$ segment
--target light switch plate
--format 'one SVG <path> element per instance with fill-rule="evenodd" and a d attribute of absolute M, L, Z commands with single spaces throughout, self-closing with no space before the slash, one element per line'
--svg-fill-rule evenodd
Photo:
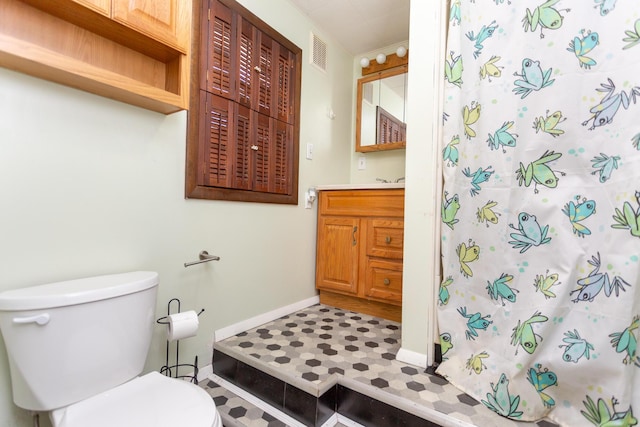
<path fill-rule="evenodd" d="M 365 170 L 366 168 L 366 157 L 359 157 L 358 162 L 358 170 Z"/>
<path fill-rule="evenodd" d="M 306 159 L 307 159 L 311 160 L 313 157 L 313 152 L 314 146 L 312 143 L 308 143 L 306 147 Z"/>

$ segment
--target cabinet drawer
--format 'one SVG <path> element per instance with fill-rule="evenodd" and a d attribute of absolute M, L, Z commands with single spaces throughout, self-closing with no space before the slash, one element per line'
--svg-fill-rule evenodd
<path fill-rule="evenodd" d="M 403 257 L 403 233 L 404 221 L 373 219 L 368 221 L 367 250 L 367 255 L 376 257 L 397 259 L 401 260 Z"/>
<path fill-rule="evenodd" d="M 403 266 L 401 262 L 374 260 L 368 259 L 366 273 L 365 296 L 372 298 L 383 300 L 387 302 L 395 303 L 399 305 L 402 301 L 402 270 Z"/>
<path fill-rule="evenodd" d="M 389 190 L 324 190 L 320 191 L 319 202 L 319 213 L 325 215 L 335 215 L 392 217 L 400 218 L 404 218 L 404 189 L 391 189 Z"/>

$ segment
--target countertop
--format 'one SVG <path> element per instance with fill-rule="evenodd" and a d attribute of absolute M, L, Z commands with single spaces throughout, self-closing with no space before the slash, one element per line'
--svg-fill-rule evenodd
<path fill-rule="evenodd" d="M 405 182 L 400 183 L 385 183 L 343 184 L 338 184 L 316 185 L 315 189 L 319 191 L 328 190 L 355 190 L 378 189 L 405 189 Z"/>

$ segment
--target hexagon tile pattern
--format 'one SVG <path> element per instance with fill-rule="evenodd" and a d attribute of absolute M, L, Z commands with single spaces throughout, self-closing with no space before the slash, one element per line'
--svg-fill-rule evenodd
<path fill-rule="evenodd" d="M 319 304 L 304 309 L 216 343 L 215 348 L 232 356 L 240 354 L 253 366 L 296 386 L 303 382 L 309 387 L 315 387 L 319 390 L 327 388 L 326 382 L 337 382 L 348 388 L 352 382 L 358 383 L 358 392 L 401 408 L 415 408 L 410 411 L 417 415 L 436 411 L 456 425 L 465 424 L 479 426 L 514 427 L 519 426 L 536 427 L 552 427 L 556 424 L 544 420 L 537 423 L 516 422 L 499 416 L 449 383 L 442 377 L 426 373 L 423 369 L 397 361 L 395 357 L 400 347 L 401 325 L 392 321 Z"/>
<path fill-rule="evenodd" d="M 255 427 L 285 427 L 287 425 L 273 416 L 250 403 L 209 379 L 201 381 L 199 385 L 207 391 L 212 397 L 225 427 L 244 427 L 248 426 Z"/>

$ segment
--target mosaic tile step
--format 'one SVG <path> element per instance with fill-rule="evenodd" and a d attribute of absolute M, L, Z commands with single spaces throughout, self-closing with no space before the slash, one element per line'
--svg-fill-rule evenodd
<path fill-rule="evenodd" d="M 292 427 L 293 424 L 297 427 L 300 425 L 295 423 L 288 423 L 287 420 L 281 420 L 277 411 L 269 409 L 268 412 L 263 409 L 266 405 L 262 402 L 261 408 L 239 396 L 232 391 L 217 382 L 213 376 L 200 382 L 198 385 L 210 394 L 220 414 L 224 427 Z M 337 421 L 327 423 L 324 427 L 346 427 L 356 425 L 349 420 L 344 420 L 350 424 L 343 424 Z"/>
<path fill-rule="evenodd" d="M 315 305 L 221 341 L 214 344 L 214 373 L 216 369 L 215 353 L 222 354 L 238 361 L 242 364 L 239 371 L 255 369 L 284 382 L 284 387 L 291 386 L 312 396 L 322 398 L 337 385 L 408 413 L 444 426 L 481 426 L 510 427 L 531 426 L 550 427 L 556 424 L 546 421 L 531 423 L 517 422 L 499 416 L 440 377 L 426 373 L 423 369 L 397 361 L 395 357 L 400 347 L 401 325 L 396 322 L 322 305 Z M 280 388 L 267 392 L 275 399 L 279 399 Z M 269 384 L 263 384 L 268 390 Z"/>
<path fill-rule="evenodd" d="M 198 384 L 212 396 L 225 427 L 287 427 L 287 424 L 230 391 L 218 384 L 213 379 L 205 379 Z"/>

